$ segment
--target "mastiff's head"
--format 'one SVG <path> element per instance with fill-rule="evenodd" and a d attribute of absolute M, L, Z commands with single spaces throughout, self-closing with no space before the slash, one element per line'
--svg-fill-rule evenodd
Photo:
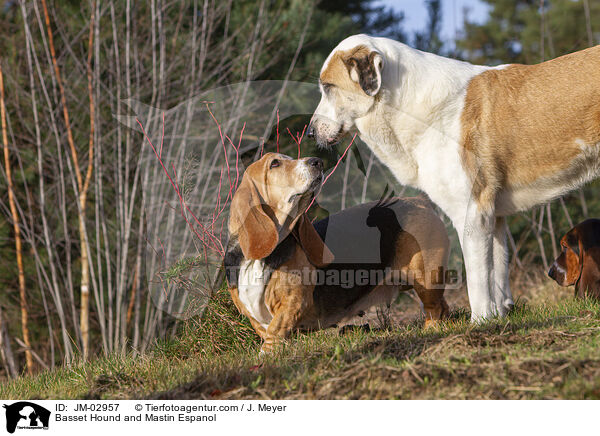
<path fill-rule="evenodd" d="M 314 138 L 319 146 L 328 147 L 333 145 L 340 141 L 345 134 L 354 127 L 356 120 L 367 115 L 373 107 L 381 88 L 384 63 L 383 55 L 372 46 L 372 38 L 366 35 L 354 35 L 342 41 L 327 58 L 320 72 L 319 83 L 321 94 L 321 100 L 312 118 L 308 131 L 308 136 Z"/>

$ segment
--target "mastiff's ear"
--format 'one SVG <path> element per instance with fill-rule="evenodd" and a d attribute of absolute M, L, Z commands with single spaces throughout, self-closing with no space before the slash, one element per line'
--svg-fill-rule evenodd
<path fill-rule="evenodd" d="M 294 233 L 309 261 L 316 267 L 323 267 L 333 262 L 334 256 L 325 244 L 316 230 L 308 218 L 306 214 L 302 214 L 294 229 Z"/>
<path fill-rule="evenodd" d="M 365 93 L 370 96 L 374 96 L 379 92 L 381 85 L 381 73 L 384 63 L 382 55 L 376 51 L 370 51 L 366 49 L 360 49 L 353 56 L 348 59 L 346 63 L 352 80 L 359 84 Z"/>
<path fill-rule="evenodd" d="M 265 211 L 261 199 L 255 186 L 248 177 L 244 177 L 240 186 L 236 192 L 231 203 L 229 227 L 230 234 L 237 234 L 239 243 L 242 250 L 243 254 L 246 259 L 262 259 L 271 254 L 278 244 L 278 232 L 274 221 Z"/>

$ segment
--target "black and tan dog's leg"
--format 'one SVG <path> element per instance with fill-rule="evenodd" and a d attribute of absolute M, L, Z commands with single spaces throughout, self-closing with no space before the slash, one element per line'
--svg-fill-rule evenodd
<path fill-rule="evenodd" d="M 425 315 L 425 327 L 431 327 L 437 325 L 438 321 L 448 316 L 449 314 L 449 307 L 444 297 L 444 289 L 428 289 L 419 283 L 415 283 L 414 288 L 423 304 L 423 308 Z"/>
<path fill-rule="evenodd" d="M 449 315 L 449 307 L 444 297 L 444 293 L 445 287 L 443 281 L 443 277 L 437 277 L 437 272 L 433 270 L 433 266 L 442 266 L 442 273 L 446 264 L 447 254 L 447 249 L 438 249 L 440 250 L 430 251 L 427 264 L 424 258 L 423 252 L 419 251 L 411 260 L 409 267 L 410 271 L 415 272 L 414 281 L 411 283 L 423 305 L 423 309 L 425 316 L 425 327 L 435 326 L 439 320 L 443 319 Z"/>

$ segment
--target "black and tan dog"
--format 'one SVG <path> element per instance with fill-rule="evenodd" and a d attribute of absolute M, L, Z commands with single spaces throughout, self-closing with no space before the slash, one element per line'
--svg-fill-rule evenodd
<path fill-rule="evenodd" d="M 600 219 L 588 219 L 578 224 L 566 233 L 560 240 L 561 253 L 553 263 L 547 274 L 561 286 L 574 286 L 576 297 L 589 297 L 600 299 Z"/>
<path fill-rule="evenodd" d="M 449 243 L 444 225 L 426 201 L 416 198 L 396 199 L 382 203 L 369 203 L 350 208 L 312 224 L 305 214 L 306 209 L 319 190 L 323 177 L 322 161 L 317 158 L 292 159 L 280 154 L 269 153 L 248 167 L 232 201 L 229 225 L 230 238 L 225 259 L 226 273 L 233 301 L 241 312 L 249 318 L 254 328 L 264 341 L 262 351 L 270 350 L 274 343 L 298 329 L 306 330 L 330 327 L 342 323 L 374 306 L 391 303 L 401 290 L 414 288 L 422 302 L 427 325 L 447 315 L 448 307 L 443 296 L 444 285 L 440 280 L 440 272 L 446 269 Z"/>

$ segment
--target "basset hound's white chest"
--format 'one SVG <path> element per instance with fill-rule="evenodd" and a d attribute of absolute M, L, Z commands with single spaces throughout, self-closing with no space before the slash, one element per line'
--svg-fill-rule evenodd
<path fill-rule="evenodd" d="M 238 281 L 238 295 L 240 300 L 250 315 L 255 319 L 266 329 L 273 317 L 265 303 L 265 296 L 266 286 L 271 275 L 271 271 L 262 260 L 243 260 L 240 266 L 240 271 Z"/>

